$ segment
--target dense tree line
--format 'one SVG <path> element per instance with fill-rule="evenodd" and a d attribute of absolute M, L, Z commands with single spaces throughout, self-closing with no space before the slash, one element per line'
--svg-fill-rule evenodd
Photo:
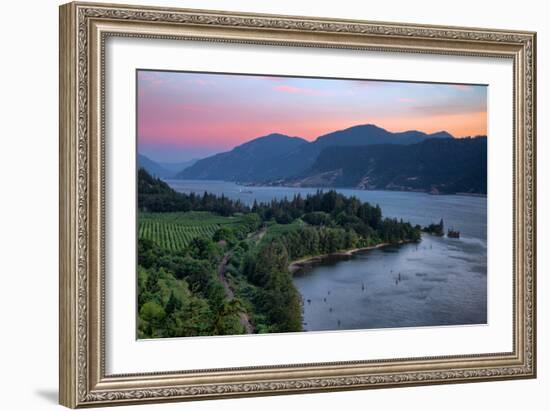
<path fill-rule="evenodd" d="M 222 195 L 219 197 L 205 192 L 203 195 L 192 193 L 188 194 L 176 192 L 166 183 L 160 179 L 152 176 L 144 169 L 140 168 L 138 171 L 138 207 L 140 211 L 159 212 L 173 212 L 178 211 L 182 212 L 193 211 L 208 211 L 224 216 L 228 216 L 240 212 L 246 212 L 250 209 L 244 205 L 239 201 L 234 201 Z"/>
<path fill-rule="evenodd" d="M 287 224 L 301 217 L 307 222 L 314 225 L 327 225 L 328 219 L 335 220 L 337 217 L 344 218 L 356 217 L 364 223 L 376 229 L 380 225 L 382 218 L 382 211 L 378 205 L 374 206 L 368 203 L 363 203 L 355 197 L 347 197 L 333 190 L 325 191 L 318 190 L 315 194 L 310 194 L 304 197 L 299 194 L 290 199 L 285 198 L 278 200 L 275 199 L 268 203 L 261 203 L 253 202 L 252 211 L 257 213 L 261 216 L 263 220 L 274 220 L 280 224 Z"/>
<path fill-rule="evenodd" d="M 338 226 L 339 225 L 314 226 L 305 224 L 293 225 L 292 229 L 273 234 L 266 237 L 265 241 L 274 241 L 280 243 L 291 261 L 307 256 L 313 256 L 333 253 L 338 251 L 373 246 L 381 243 L 394 244 L 406 241 L 420 241 L 420 227 L 414 227 L 409 224 L 393 219 L 383 219 L 377 231 L 364 224 L 359 225 L 367 234 L 359 234 L 355 229 L 358 223 L 354 222 L 348 225 Z"/>
<path fill-rule="evenodd" d="M 347 197 L 332 190 L 326 192 L 320 191 L 304 198 L 297 194 L 293 199 L 274 200 L 267 204 L 260 204 L 254 203 L 252 210 L 261 216 L 264 221 L 274 220 L 280 224 L 287 224 L 299 219 L 308 224 L 298 230 L 291 232 L 282 239 L 291 242 L 287 248 L 292 259 L 298 256 L 330 253 L 338 250 L 359 247 L 364 247 L 380 243 L 398 243 L 404 241 L 420 241 L 420 226 L 413 227 L 410 223 L 395 219 L 383 218 L 381 208 L 361 201 L 355 197 Z M 304 247 L 309 250 L 305 252 L 298 251 Z"/>

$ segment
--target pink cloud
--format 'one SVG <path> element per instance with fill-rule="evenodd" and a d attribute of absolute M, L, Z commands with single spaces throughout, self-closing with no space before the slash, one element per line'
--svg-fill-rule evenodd
<path fill-rule="evenodd" d="M 284 77 L 270 76 L 262 76 L 261 78 L 264 80 L 271 82 L 282 82 L 288 80 Z"/>
<path fill-rule="evenodd" d="M 195 112 L 215 112 L 215 108 L 211 106 L 206 105 L 192 104 L 178 104 L 174 106 L 176 110 L 175 112 L 177 115 L 177 110 Z"/>
<path fill-rule="evenodd" d="M 457 90 L 464 91 L 464 92 L 472 90 L 472 86 L 468 85 L 458 84 L 454 84 L 450 86 Z"/>
<path fill-rule="evenodd" d="M 168 80 L 164 77 L 160 76 L 159 73 L 146 71 L 140 71 L 139 73 L 138 71 L 139 79 L 142 82 L 148 83 L 151 85 L 160 86 L 168 83 Z"/>
<path fill-rule="evenodd" d="M 416 99 L 412 98 L 406 98 L 402 97 L 404 98 L 398 98 L 397 101 L 403 103 L 412 103 L 416 102 Z"/>
<path fill-rule="evenodd" d="M 304 88 L 302 88 L 286 85 L 279 85 L 274 87 L 274 90 L 286 93 L 295 94 L 305 94 L 312 95 L 317 93 L 313 90 Z"/>
<path fill-rule="evenodd" d="M 188 83 L 197 85 L 201 86 L 214 85 L 215 83 L 215 82 L 210 80 L 200 79 L 196 78 L 198 79 L 192 79 L 188 80 Z"/>

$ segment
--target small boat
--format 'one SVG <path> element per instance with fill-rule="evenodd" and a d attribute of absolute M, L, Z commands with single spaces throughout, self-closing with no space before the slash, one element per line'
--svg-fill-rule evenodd
<path fill-rule="evenodd" d="M 452 230 L 454 229 L 449 229 L 447 235 L 450 238 L 456 238 L 456 239 L 460 238 L 460 231 Z"/>

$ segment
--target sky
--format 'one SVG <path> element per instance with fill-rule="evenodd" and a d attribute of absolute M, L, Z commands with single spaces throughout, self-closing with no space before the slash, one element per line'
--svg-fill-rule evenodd
<path fill-rule="evenodd" d="M 230 150 L 234 147 L 258 137 L 274 133 L 301 137 L 311 141 L 324 134 L 362 124 L 374 124 L 393 132 L 415 130 L 431 133 L 444 130 L 459 138 L 487 134 L 487 87 L 482 85 L 470 85 L 308 78 L 157 71 L 139 70 L 137 74 L 137 123 L 138 151 L 158 162 L 176 162 L 205 157 L 216 153 Z"/>

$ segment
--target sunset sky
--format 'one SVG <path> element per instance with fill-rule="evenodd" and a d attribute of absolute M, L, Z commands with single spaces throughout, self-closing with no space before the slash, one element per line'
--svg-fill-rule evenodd
<path fill-rule="evenodd" d="M 361 124 L 375 124 L 390 131 L 420 130 L 428 133 L 445 130 L 457 137 L 487 135 L 487 86 L 327 79 L 148 71 L 139 70 L 137 75 L 138 97 L 138 151 L 154 160 L 162 162 L 177 162 L 203 157 L 230 149 L 254 138 L 273 133 L 297 136 L 312 141 L 323 134 Z"/>

